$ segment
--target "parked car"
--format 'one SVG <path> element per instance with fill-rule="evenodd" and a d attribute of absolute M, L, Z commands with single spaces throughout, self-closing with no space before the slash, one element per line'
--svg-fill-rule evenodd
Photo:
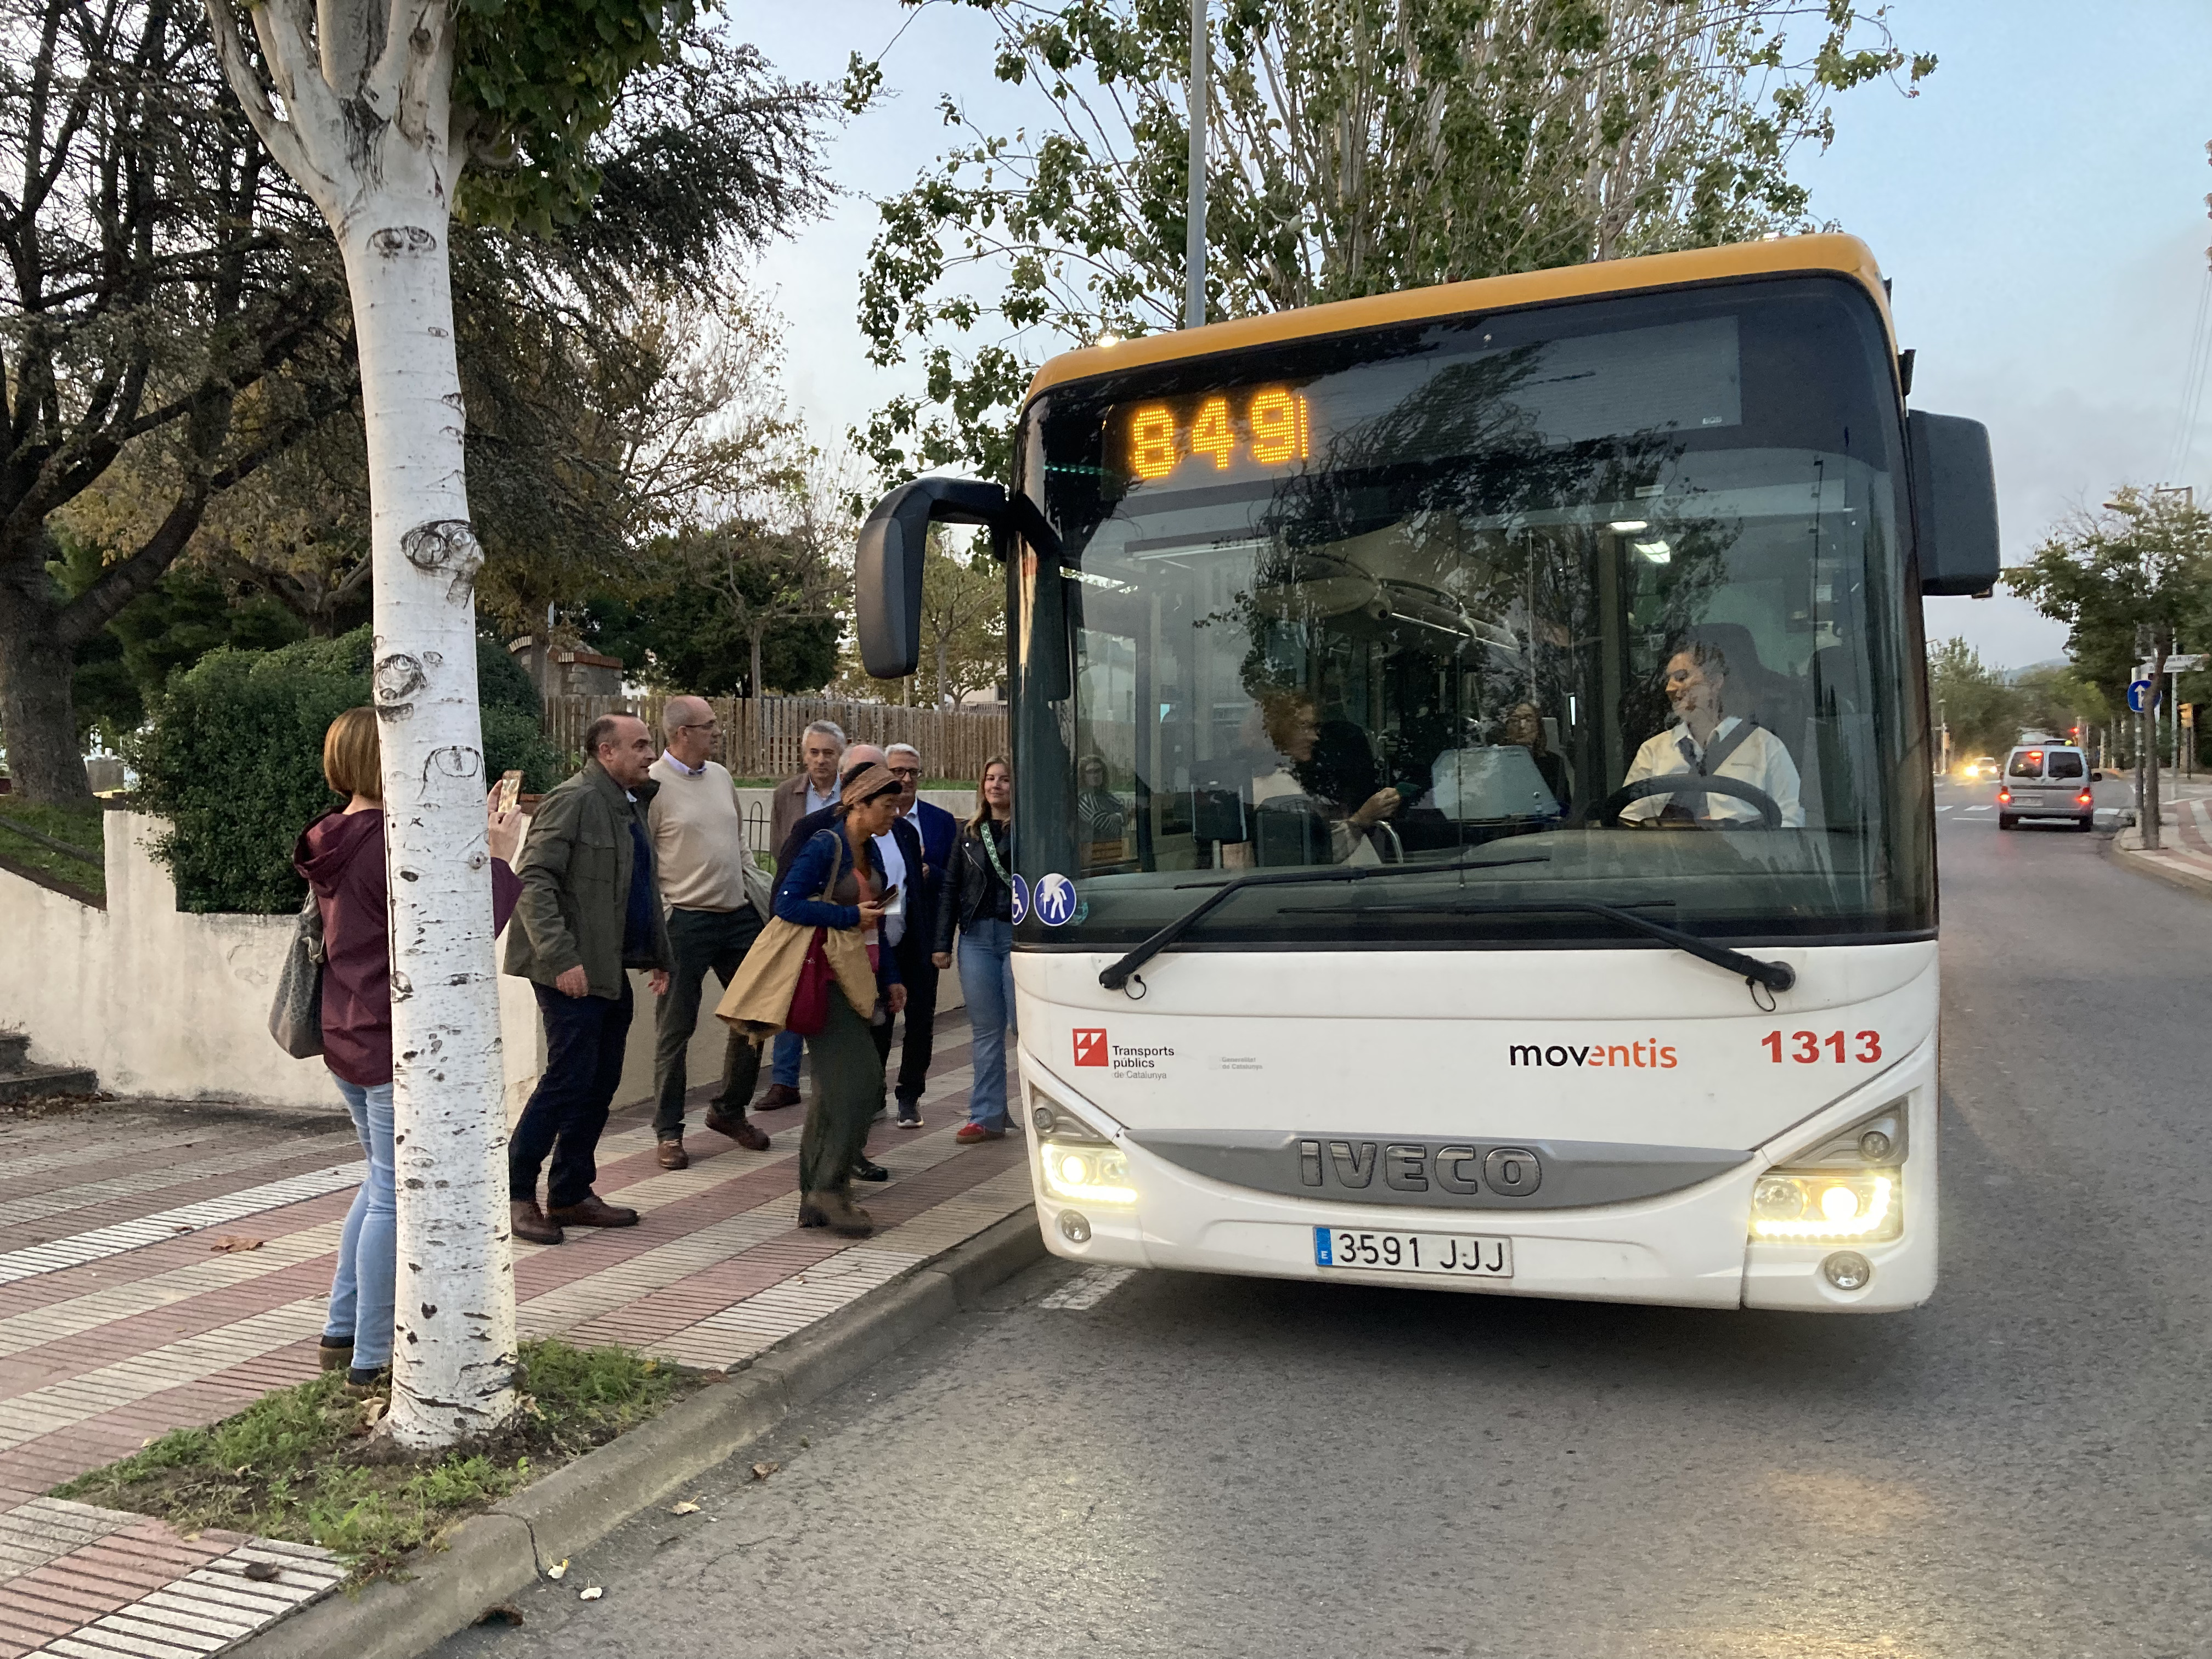
<path fill-rule="evenodd" d="M 2007 756 L 1997 795 L 1998 828 L 2011 831 L 2022 817 L 2064 818 L 2086 832 L 2094 826 L 2094 809 L 2091 785 L 2103 776 L 2088 767 L 2084 751 L 2070 744 L 2016 746 Z"/>

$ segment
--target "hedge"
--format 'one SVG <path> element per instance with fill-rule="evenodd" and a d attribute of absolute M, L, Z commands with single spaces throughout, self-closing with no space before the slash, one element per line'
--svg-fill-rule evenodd
<path fill-rule="evenodd" d="M 296 838 L 306 823 L 338 803 L 322 779 L 320 756 L 324 733 L 337 714 L 370 702 L 371 630 L 366 627 L 337 639 L 305 641 L 268 652 L 218 648 L 171 680 L 128 755 L 139 776 L 139 804 L 172 825 L 152 850 L 173 872 L 181 909 L 278 915 L 297 908 L 305 890 L 289 863 Z M 558 756 L 540 733 L 536 693 L 527 676 L 495 641 L 478 640 L 478 673 L 487 777 L 519 768 L 529 790 L 549 789 L 562 774 Z"/>

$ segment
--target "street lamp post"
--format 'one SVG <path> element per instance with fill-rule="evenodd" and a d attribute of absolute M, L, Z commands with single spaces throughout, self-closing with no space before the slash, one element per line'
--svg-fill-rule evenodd
<path fill-rule="evenodd" d="M 1206 320 L 1205 267 L 1206 201 L 1206 145 L 1210 52 L 1207 27 L 1207 0 L 1191 0 L 1189 76 L 1187 89 L 1187 112 L 1189 122 L 1186 261 L 1187 280 L 1184 326 L 1190 329 L 1203 325 Z"/>

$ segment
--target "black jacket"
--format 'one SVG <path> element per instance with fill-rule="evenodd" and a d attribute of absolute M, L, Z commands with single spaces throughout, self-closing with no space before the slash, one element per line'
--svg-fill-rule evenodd
<path fill-rule="evenodd" d="M 965 929 L 983 920 L 1005 919 L 1001 909 L 1010 909 L 1011 895 L 996 873 L 978 836 L 988 830 L 970 830 L 964 826 L 955 847 L 937 908 L 933 949 L 939 955 L 951 951 L 956 927 Z"/>

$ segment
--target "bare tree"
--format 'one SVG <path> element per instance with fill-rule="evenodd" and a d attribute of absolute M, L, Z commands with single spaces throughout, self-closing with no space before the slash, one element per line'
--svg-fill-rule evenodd
<path fill-rule="evenodd" d="M 0 713 L 15 788 L 33 800 L 86 796 L 70 693 L 74 651 L 155 582 L 185 550 L 212 505 L 350 401 L 352 377 L 343 282 L 307 198 L 269 163 L 218 70 L 204 19 L 166 0 L 0 0 Z M 115 550 L 96 580 L 69 598 L 48 575 L 53 516 L 86 507 L 120 464 L 134 513 L 106 542 Z"/>

